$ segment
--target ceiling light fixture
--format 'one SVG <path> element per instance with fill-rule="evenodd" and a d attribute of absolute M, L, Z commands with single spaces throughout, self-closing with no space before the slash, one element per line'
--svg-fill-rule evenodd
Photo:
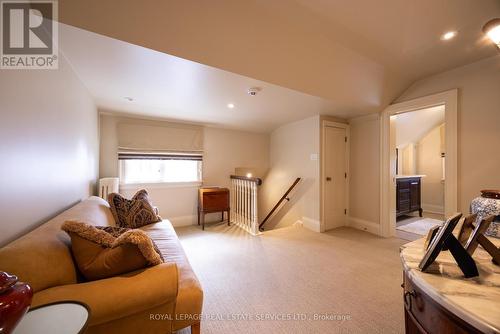
<path fill-rule="evenodd" d="M 248 89 L 247 93 L 251 96 L 256 96 L 257 94 L 258 93 L 263 89 L 259 87 L 252 87 Z"/>
<path fill-rule="evenodd" d="M 441 36 L 441 40 L 444 40 L 445 41 L 453 39 L 457 34 L 457 32 L 455 31 L 449 31 L 445 33 Z"/>
<path fill-rule="evenodd" d="M 487 22 L 483 27 L 483 31 L 493 43 L 495 43 L 498 48 L 500 48 L 500 18 L 496 18 Z"/>
<path fill-rule="evenodd" d="M 232 103 L 228 103 L 227 106 L 229 109 L 232 109 L 236 106 Z"/>

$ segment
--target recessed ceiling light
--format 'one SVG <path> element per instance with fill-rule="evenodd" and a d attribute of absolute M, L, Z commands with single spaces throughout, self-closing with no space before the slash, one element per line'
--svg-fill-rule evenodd
<path fill-rule="evenodd" d="M 125 98 L 124 96 L 124 99 L 130 102 L 133 102 L 135 100 L 131 97 L 126 96 Z"/>
<path fill-rule="evenodd" d="M 444 41 L 453 39 L 457 34 L 457 32 L 455 31 L 449 31 L 445 33 L 441 36 L 441 40 L 445 40 Z"/>
<path fill-rule="evenodd" d="M 483 32 L 487 35 L 490 40 L 493 41 L 500 49 L 500 18 L 495 18 L 486 23 L 483 28 Z"/>
<path fill-rule="evenodd" d="M 227 106 L 229 109 L 232 109 L 236 106 L 232 103 L 228 103 Z"/>

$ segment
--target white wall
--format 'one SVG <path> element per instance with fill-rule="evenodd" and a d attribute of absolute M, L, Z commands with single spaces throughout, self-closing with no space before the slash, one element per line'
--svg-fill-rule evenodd
<path fill-rule="evenodd" d="M 34 228 L 59 212 L 93 193 L 97 175 L 98 159 L 98 120 L 97 111 L 89 94 L 65 60 L 60 57 L 59 70 L 4 70 L 0 71 L 0 170 L 0 246 Z"/>
<path fill-rule="evenodd" d="M 294 223 L 298 220 L 302 220 L 306 224 L 315 224 L 319 226 L 320 214 L 320 162 L 319 158 L 320 144 L 320 117 L 316 116 L 284 125 L 272 132 L 270 142 L 270 167 L 268 175 L 263 184 L 261 193 L 263 204 L 262 213 L 267 213 L 271 209 L 297 177 L 301 177 L 302 179 L 291 199 L 267 226 L 272 227 L 283 227 Z M 317 154 L 318 160 L 311 160 L 311 154 Z"/>
<path fill-rule="evenodd" d="M 418 141 L 416 148 L 417 174 L 426 175 L 422 180 L 421 195 L 422 207 L 425 212 L 444 213 L 444 182 L 442 182 L 441 141 L 441 132 L 444 127 L 444 123 L 431 131 Z"/>
<path fill-rule="evenodd" d="M 461 212 L 468 213 L 471 200 L 480 194 L 479 190 L 487 188 L 494 189 L 500 188 L 500 156 L 497 149 L 500 145 L 499 127 L 500 121 L 500 56 L 496 56 L 474 63 L 419 80 L 410 87 L 396 102 L 401 102 L 457 88 L 459 89 L 458 99 L 458 207 Z M 380 137 L 379 130 L 380 124 L 378 120 L 372 120 L 368 117 L 357 124 L 351 123 L 351 176 L 350 199 L 351 215 L 366 220 L 379 223 L 379 194 L 380 190 L 379 179 L 379 167 L 380 163 L 379 146 Z"/>
<path fill-rule="evenodd" d="M 230 175 L 234 173 L 235 168 L 243 167 L 254 168 L 263 172 L 267 171 L 269 163 L 269 135 L 206 127 L 204 133 L 203 186 L 219 186 L 230 187 Z M 176 226 L 196 224 L 198 185 L 181 185 L 179 186 L 149 186 L 145 187 L 148 191 L 154 204 L 159 208 L 161 216 L 170 220 Z M 135 118 L 118 117 L 113 115 L 101 114 L 101 148 L 100 177 L 119 177 L 117 154 L 118 146 L 116 126 L 119 121 L 125 120 L 129 123 L 143 123 L 152 121 Z M 132 197 L 139 188 L 127 186 L 119 191 L 126 197 Z M 219 214 L 207 215 L 207 222 L 221 218 Z M 155 124 L 161 126 L 162 121 L 154 121 Z"/>
<path fill-rule="evenodd" d="M 350 120 L 350 181 L 349 198 L 350 202 L 349 217 L 350 223 L 356 226 L 364 227 L 368 230 L 379 223 L 379 214 L 380 196 L 379 192 L 380 164 L 380 121 L 378 115 L 371 115 L 369 116 Z"/>
<path fill-rule="evenodd" d="M 468 213 L 471 199 L 481 194 L 480 190 L 485 188 L 496 189 L 500 188 L 500 156 L 498 148 L 500 147 L 500 137 L 499 132 L 500 126 L 500 55 L 423 79 L 413 84 L 396 102 L 400 102 L 456 88 L 459 90 L 458 99 L 458 207 L 461 212 Z"/>

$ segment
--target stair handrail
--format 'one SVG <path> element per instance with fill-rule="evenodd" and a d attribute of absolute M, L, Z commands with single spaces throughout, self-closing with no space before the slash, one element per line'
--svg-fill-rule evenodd
<path fill-rule="evenodd" d="M 288 196 L 290 193 L 301 180 L 299 176 L 288 189 L 264 219 L 259 225 L 259 230 L 263 232 L 263 227 L 264 225 L 270 218 L 282 203 L 284 200 L 290 201 L 290 199 Z"/>

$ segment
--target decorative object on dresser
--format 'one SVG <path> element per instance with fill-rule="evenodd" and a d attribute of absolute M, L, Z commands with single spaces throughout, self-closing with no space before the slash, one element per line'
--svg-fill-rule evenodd
<path fill-rule="evenodd" d="M 455 227 L 463 214 L 456 214 L 448 219 L 440 229 L 436 235 L 432 240 L 429 247 L 419 265 L 419 269 L 422 271 L 426 271 L 435 260 L 444 247 L 450 250 L 451 253 L 466 278 L 474 277 L 479 275 L 476 264 L 475 263 L 471 256 L 459 242 L 452 233 Z"/>
<path fill-rule="evenodd" d="M 500 199 L 500 190 L 492 190 L 487 189 L 479 191 L 481 192 L 481 197 L 488 198 L 496 199 Z"/>
<path fill-rule="evenodd" d="M 473 230 L 472 234 L 468 240 L 465 247 L 467 251 L 471 256 L 480 244 L 487 253 L 492 256 L 492 262 L 497 265 L 500 265 L 500 248 L 496 247 L 483 233 L 487 230 L 494 218 L 494 215 L 482 220 Z"/>
<path fill-rule="evenodd" d="M 467 242 L 469 239 L 471 234 L 474 229 L 474 225 L 473 225 L 476 220 L 477 216 L 477 214 L 472 214 L 464 218 L 457 238 L 460 243 L 465 247 Z"/>
<path fill-rule="evenodd" d="M 230 213 L 229 190 L 228 188 L 214 187 L 203 187 L 199 189 L 198 204 L 198 225 L 200 225 L 200 218 L 203 231 L 205 227 L 205 214 L 217 212 L 221 212 L 222 216 L 221 218 L 221 222 L 224 221 L 224 212 L 227 212 L 228 220 L 228 225 L 230 225 Z"/>
<path fill-rule="evenodd" d="M 49 333 L 54 334 L 70 334 L 85 333 L 90 316 L 90 308 L 84 303 L 76 301 L 60 301 L 38 306 L 31 309 L 21 321 L 13 334 Z"/>
<path fill-rule="evenodd" d="M 428 231 L 424 245 L 424 249 L 428 249 L 432 242 L 432 241 L 438 232 L 441 227 L 442 226 L 438 225 L 433 227 Z"/>
<path fill-rule="evenodd" d="M 416 211 L 418 211 L 420 217 L 422 217 L 421 196 L 421 180 L 422 176 L 396 176 L 396 217 Z"/>
<path fill-rule="evenodd" d="M 33 295 L 33 290 L 29 285 L 18 281 L 18 277 L 2 271 L 0 271 L 0 333 L 11 333 L 17 325 L 28 309 L 30 307 Z"/>
<path fill-rule="evenodd" d="M 492 215 L 496 216 L 495 220 L 491 223 L 485 234 L 493 237 L 500 238 L 500 200 L 498 197 L 498 190 L 481 190 L 481 196 L 474 198 L 471 202 L 470 209 L 471 213 L 477 214 L 476 224 L 480 222 L 483 219 L 488 217 Z"/>

